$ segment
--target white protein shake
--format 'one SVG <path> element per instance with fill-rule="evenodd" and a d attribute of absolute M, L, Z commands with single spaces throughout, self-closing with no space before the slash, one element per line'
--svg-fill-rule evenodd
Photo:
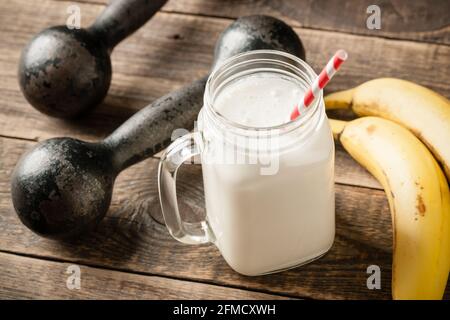
<path fill-rule="evenodd" d="M 303 91 L 298 85 L 288 78 L 284 78 L 275 74 L 265 73 L 248 76 L 233 83 L 216 97 L 214 104 L 214 109 L 226 118 L 234 122 L 251 127 L 270 127 L 280 125 L 288 121 L 290 113 L 301 97 Z"/>
<path fill-rule="evenodd" d="M 247 275 L 256 275 L 274 272 L 306 263 L 326 253 L 332 245 L 335 232 L 334 203 L 334 145 L 322 102 L 312 117 L 308 120 L 308 124 L 291 132 L 279 133 L 277 145 L 290 146 L 274 151 L 269 158 L 277 161 L 277 171 L 272 174 L 262 175 L 261 170 L 262 164 L 248 161 L 231 163 L 218 160 L 215 150 L 233 151 L 237 146 L 216 137 L 208 127 L 207 121 L 199 118 L 207 148 L 202 155 L 202 163 L 207 215 L 207 219 L 214 233 L 215 243 L 230 266 L 238 272 Z M 236 124 L 252 128 L 264 128 L 276 126 L 286 123 L 293 108 L 302 96 L 305 87 L 290 77 L 270 72 L 261 72 L 241 77 L 223 87 L 215 96 L 212 104 L 215 111 L 228 120 Z"/>

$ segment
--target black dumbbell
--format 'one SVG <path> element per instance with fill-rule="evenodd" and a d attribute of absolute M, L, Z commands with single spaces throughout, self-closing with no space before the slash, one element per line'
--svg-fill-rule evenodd
<path fill-rule="evenodd" d="M 165 4 L 166 0 L 116 0 L 109 4 L 92 25 L 86 29 L 70 29 L 66 26 L 58 26 L 45 29 L 33 38 L 23 51 L 20 59 L 18 75 L 20 87 L 25 97 L 34 108 L 48 115 L 56 117 L 67 118 L 75 116 L 86 110 L 91 109 L 101 102 L 107 93 L 111 80 L 111 68 L 110 53 L 117 44 L 144 24 Z"/>
<path fill-rule="evenodd" d="M 58 238 L 74 236 L 96 225 L 105 216 L 110 203 L 114 181 L 119 172 L 133 164 L 147 158 L 167 146 L 173 131 L 179 128 L 191 128 L 203 103 L 203 95 L 207 76 L 185 87 L 160 98 L 134 115 L 104 140 L 97 143 L 90 143 L 70 138 L 55 138 L 41 142 L 23 156 L 17 165 L 12 177 L 12 200 L 19 217 L 24 224 L 38 234 L 49 237 Z M 214 64 L 238 53 L 256 49 L 273 49 L 287 52 L 305 59 L 304 49 L 300 40 L 294 31 L 282 21 L 268 16 L 249 16 L 238 19 L 221 34 L 216 46 Z"/>

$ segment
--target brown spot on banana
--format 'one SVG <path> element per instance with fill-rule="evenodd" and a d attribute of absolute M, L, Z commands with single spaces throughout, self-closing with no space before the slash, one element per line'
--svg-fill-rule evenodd
<path fill-rule="evenodd" d="M 374 124 L 370 124 L 372 125 L 369 125 L 366 129 L 369 135 L 370 135 L 376 130 L 376 126 Z"/>
<path fill-rule="evenodd" d="M 414 182 L 417 187 L 421 190 L 424 190 L 424 187 L 418 182 L 416 181 Z"/>
<path fill-rule="evenodd" d="M 426 208 L 426 207 L 423 200 L 422 196 L 419 194 L 417 197 L 417 204 L 416 209 L 417 207 L 418 212 L 422 217 L 425 216 Z"/>

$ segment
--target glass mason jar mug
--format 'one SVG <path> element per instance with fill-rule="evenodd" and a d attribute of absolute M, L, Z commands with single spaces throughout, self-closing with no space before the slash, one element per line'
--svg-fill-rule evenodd
<path fill-rule="evenodd" d="M 232 121 L 216 109 L 217 99 L 231 86 L 240 87 L 243 80 L 258 76 L 283 79 L 294 85 L 301 91 L 306 91 L 316 77 L 312 68 L 299 58 L 283 52 L 270 50 L 256 50 L 234 56 L 215 68 L 206 84 L 203 107 L 198 117 L 198 130 L 175 140 L 161 158 L 159 170 L 159 189 L 161 206 L 167 228 L 174 238 L 184 243 L 195 244 L 211 242 L 215 244 L 228 264 L 237 272 L 247 275 L 258 275 L 280 271 L 307 263 L 325 254 L 332 247 L 335 231 L 334 200 L 334 143 L 326 115 L 322 95 L 315 100 L 304 114 L 295 120 L 269 127 L 255 127 Z M 196 223 L 182 221 L 178 209 L 176 194 L 176 180 L 177 168 L 185 161 L 198 155 L 202 164 L 206 210 L 206 220 Z M 244 114 L 245 104 L 235 103 L 231 106 L 240 114 Z M 248 82 L 243 90 L 259 90 L 257 82 Z"/>

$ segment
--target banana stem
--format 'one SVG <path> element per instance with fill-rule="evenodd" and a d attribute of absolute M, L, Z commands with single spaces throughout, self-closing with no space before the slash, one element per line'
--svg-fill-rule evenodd
<path fill-rule="evenodd" d="M 339 120 L 335 119 L 329 119 L 330 126 L 333 134 L 334 139 L 337 141 L 339 140 L 339 137 L 348 122 L 348 121 Z"/>
<path fill-rule="evenodd" d="M 340 109 L 350 109 L 352 105 L 353 95 L 355 90 L 354 88 L 346 90 L 337 92 L 329 94 L 330 95 L 325 96 L 324 100 L 325 104 L 327 110 Z"/>

